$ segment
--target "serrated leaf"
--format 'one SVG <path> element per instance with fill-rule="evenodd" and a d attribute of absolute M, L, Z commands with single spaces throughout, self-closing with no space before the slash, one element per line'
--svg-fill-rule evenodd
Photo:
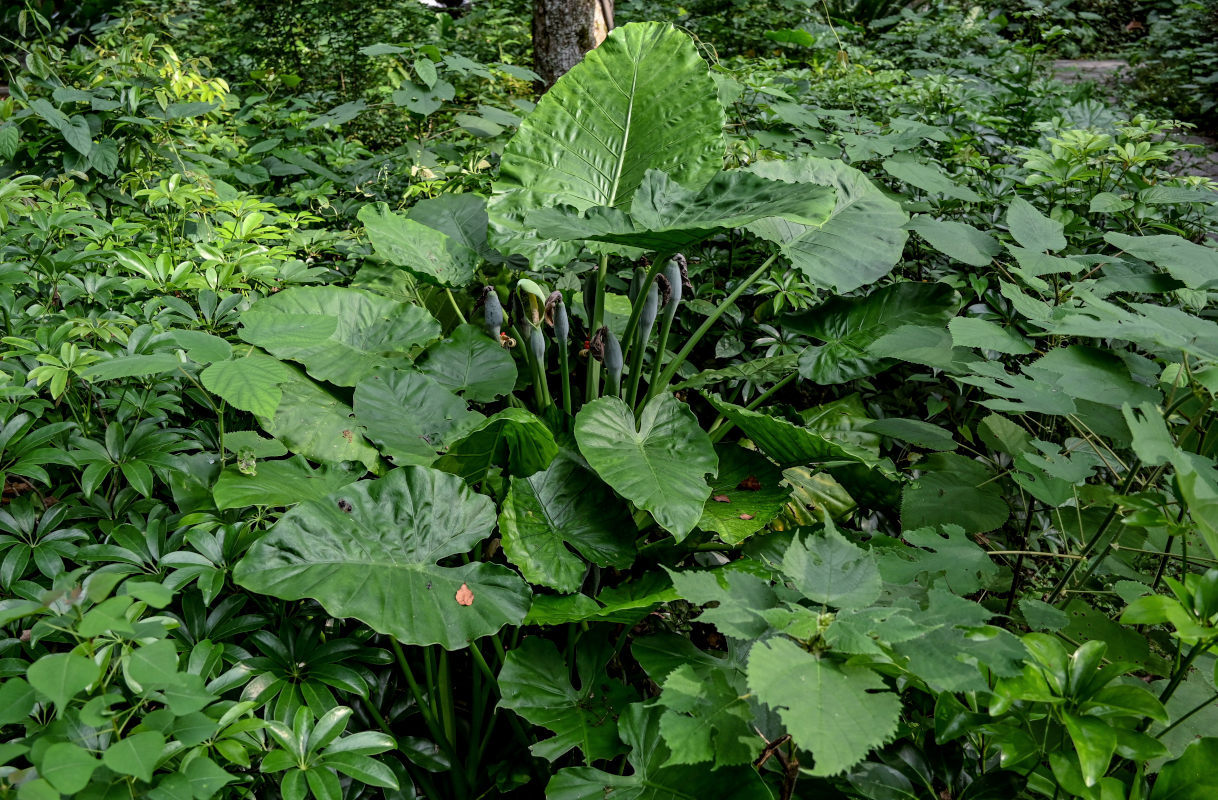
<path fill-rule="evenodd" d="M 956 260 L 973 266 L 982 267 L 987 266 L 1002 248 L 994 238 L 965 223 L 955 221 L 937 220 L 922 214 L 907 223 L 906 228 L 916 232 L 934 248 Z"/>
<path fill-rule="evenodd" d="M 1021 246 L 1035 252 L 1054 252 L 1064 249 L 1067 243 L 1063 232 L 1064 228 L 1061 222 L 1044 216 L 1031 204 L 1016 196 L 1007 207 L 1006 220 L 1011 234 Z"/>
<path fill-rule="evenodd" d="M 880 573 L 873 555 L 847 540 L 833 528 L 828 528 L 821 537 L 805 536 L 795 539 L 786 551 L 782 564 L 782 570 L 799 592 L 813 602 L 847 610 L 863 608 L 872 604 L 880 595 L 882 584 Z"/>
<path fill-rule="evenodd" d="M 211 364 L 200 373 L 200 380 L 204 387 L 234 407 L 262 417 L 274 417 L 283 393 L 278 384 L 294 379 L 295 371 L 277 359 L 258 353 L 251 354 L 228 361 L 221 361 Z"/>

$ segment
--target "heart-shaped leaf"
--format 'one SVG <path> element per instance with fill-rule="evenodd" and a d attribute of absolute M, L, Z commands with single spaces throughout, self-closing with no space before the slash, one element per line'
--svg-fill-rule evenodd
<path fill-rule="evenodd" d="M 660 394 L 647 403 L 637 422 L 631 409 L 617 397 L 603 397 L 584 405 L 576 417 L 575 434 L 580 451 L 600 477 L 622 496 L 651 513 L 662 526 L 680 540 L 697 524 L 710 491 L 705 475 L 717 473 L 718 460 L 709 438 L 686 405 L 669 394 Z"/>
<path fill-rule="evenodd" d="M 234 570 L 234 581 L 249 590 L 289 600 L 315 598 L 332 616 L 357 618 L 377 631 L 414 645 L 438 644 L 452 651 L 524 619 L 529 605 L 529 588 L 510 568 L 478 561 L 451 568 L 436 562 L 466 551 L 490 535 L 496 521 L 491 500 L 470 490 L 458 477 L 423 467 L 407 467 L 391 471 L 381 479 L 358 482 L 291 509 L 254 545 Z"/>

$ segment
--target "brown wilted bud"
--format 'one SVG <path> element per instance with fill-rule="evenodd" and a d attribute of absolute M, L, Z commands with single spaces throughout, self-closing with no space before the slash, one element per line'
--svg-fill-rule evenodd
<path fill-rule="evenodd" d="M 655 282 L 659 289 L 660 295 L 660 301 L 662 306 L 667 306 L 671 299 L 672 295 L 672 286 L 667 277 L 662 274 L 655 276 Z"/>
<path fill-rule="evenodd" d="M 554 312 L 556 307 L 563 299 L 561 291 L 555 290 L 548 297 L 544 306 L 544 318 L 546 323 L 552 327 L 555 325 Z"/>
<path fill-rule="evenodd" d="M 682 287 L 692 298 L 693 294 L 693 287 L 688 274 L 688 264 L 686 259 L 682 254 L 678 253 L 673 256 L 672 260 L 676 262 L 679 268 L 681 277 Z"/>
<path fill-rule="evenodd" d="M 603 362 L 605 353 L 605 345 L 608 334 L 608 330 L 607 326 L 602 326 L 592 337 L 589 341 L 588 350 L 590 356 L 598 361 Z"/>

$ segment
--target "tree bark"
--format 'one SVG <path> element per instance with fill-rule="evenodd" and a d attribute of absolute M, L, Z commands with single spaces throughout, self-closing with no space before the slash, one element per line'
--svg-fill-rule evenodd
<path fill-rule="evenodd" d="M 599 45 L 613 27 L 614 0 L 533 0 L 533 17 L 532 26 L 535 70 L 541 78 L 539 89 L 545 91 L 562 75 L 582 59 L 585 53 Z"/>

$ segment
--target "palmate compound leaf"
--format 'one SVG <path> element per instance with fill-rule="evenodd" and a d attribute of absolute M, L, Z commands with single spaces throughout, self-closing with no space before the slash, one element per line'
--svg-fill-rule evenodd
<path fill-rule="evenodd" d="M 458 477 L 423 467 L 407 467 L 391 471 L 378 480 L 360 481 L 289 510 L 234 568 L 234 581 L 251 591 L 291 600 L 315 598 L 332 616 L 357 618 L 375 630 L 414 645 L 438 644 L 451 650 L 525 619 L 529 603 L 529 589 L 517 574 L 505 567 L 478 561 L 455 567 L 439 566 L 438 561 L 465 552 L 490 535 L 496 521 L 491 500 L 470 490 Z"/>
<path fill-rule="evenodd" d="M 755 645 L 748 659 L 748 685 L 759 701 L 776 710 L 797 746 L 810 752 L 815 760 L 811 773 L 820 776 L 836 775 L 858 763 L 873 749 L 887 742 L 895 734 L 901 703 L 899 695 L 887 690 L 881 676 L 866 667 L 845 665 L 811 654 L 789 639 L 774 637 Z"/>
<path fill-rule="evenodd" d="M 577 670 L 580 688 L 573 688 L 568 667 L 553 642 L 537 637 L 528 638 L 508 653 L 497 680 L 501 694 L 500 706 L 510 709 L 529 722 L 552 731 L 555 736 L 537 742 L 531 749 L 534 755 L 553 761 L 576 747 L 580 749 L 586 762 L 614 757 L 624 751 L 618 736 L 617 720 L 623 708 L 637 697 L 631 688 L 606 676 L 605 667 L 613 653 L 603 638 L 594 635 L 583 638 L 577 652 Z"/>
<path fill-rule="evenodd" d="M 523 223 L 526 213 L 565 204 L 580 211 L 603 205 L 627 210 L 648 169 L 662 170 L 680 185 L 701 189 L 722 166 L 722 130 L 725 119 L 710 71 L 690 37 L 666 23 L 629 23 L 612 31 L 605 41 L 556 82 L 506 145 L 488 209 L 493 236 L 503 249 L 527 255 L 536 263 L 566 261 L 557 243 L 541 239 Z"/>
<path fill-rule="evenodd" d="M 822 225 L 833 209 L 835 192 L 829 187 L 772 180 L 741 170 L 721 172 L 699 191 L 685 188 L 661 171 L 649 170 L 635 195 L 629 212 L 610 206 L 596 206 L 582 212 L 571 206 L 540 209 L 529 213 L 525 220 L 543 236 L 569 241 L 590 240 L 619 244 L 661 252 L 676 252 L 719 232 L 739 227 L 770 217 L 778 217 L 803 225 Z"/>
<path fill-rule="evenodd" d="M 407 366 L 413 352 L 440 336 L 440 325 L 421 307 L 401 303 L 360 290 L 331 286 L 290 288 L 262 299 L 241 316 L 241 338 L 283 359 L 299 362 L 313 378 L 342 386 L 352 386 L 379 366 Z"/>
<path fill-rule="evenodd" d="M 798 160 L 759 162 L 748 169 L 763 177 L 802 184 L 818 184 L 834 188 L 836 200 L 833 210 L 822 224 L 810 225 L 776 217 L 758 221 L 746 227 L 753 234 L 776 243 L 795 268 L 813 285 L 844 293 L 876 281 L 890 272 L 900 259 L 908 235 L 902 226 L 908 221 L 908 216 L 895 201 L 888 198 L 860 172 L 837 160 L 807 157 Z"/>
<path fill-rule="evenodd" d="M 524 478 L 513 477 L 499 519 L 504 553 L 529 581 L 569 593 L 579 590 L 588 569 L 586 560 L 603 567 L 626 568 L 632 562 L 635 550 L 633 539 L 635 525 L 625 507 L 596 475 L 574 460 L 560 455 L 545 470 Z"/>
<path fill-rule="evenodd" d="M 581 453 L 595 472 L 613 489 L 639 507 L 651 512 L 655 519 L 679 541 L 691 531 L 700 518 L 710 491 L 705 475 L 717 473 L 718 460 L 709 438 L 687 406 L 669 393 L 656 395 L 644 408 L 637 422 L 630 408 L 617 397 L 604 397 L 585 404 L 576 417 L 575 436 Z"/>
<path fill-rule="evenodd" d="M 574 767 L 561 770 L 552 777 L 546 788 L 546 800 L 665 800 L 715 798 L 730 798 L 734 800 L 772 800 L 772 794 L 752 766 L 727 766 L 711 770 L 702 765 L 667 765 L 671 757 L 660 731 L 661 709 L 637 703 L 628 707 L 619 720 L 620 737 L 631 749 L 627 759 L 632 770 L 630 775 L 616 775 L 590 767 Z"/>

